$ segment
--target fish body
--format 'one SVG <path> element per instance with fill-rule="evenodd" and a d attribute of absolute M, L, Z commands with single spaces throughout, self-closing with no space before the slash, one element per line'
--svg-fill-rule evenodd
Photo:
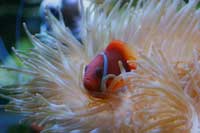
<path fill-rule="evenodd" d="M 84 75 L 83 79 L 83 83 L 86 89 L 90 92 L 102 92 L 105 88 L 102 88 L 102 81 L 105 76 L 109 74 L 118 75 L 121 73 L 119 65 L 119 62 L 120 60 L 126 72 L 136 69 L 136 65 L 131 65 L 127 63 L 127 60 L 136 60 L 136 57 L 133 51 L 128 46 L 128 45 L 123 42 L 116 40 L 114 40 L 110 42 L 110 43 L 105 49 L 104 51 L 103 51 L 99 54 L 86 66 Z M 109 82 L 106 85 L 106 89 L 107 87 L 108 88 L 112 81 L 112 79 L 107 81 Z"/>

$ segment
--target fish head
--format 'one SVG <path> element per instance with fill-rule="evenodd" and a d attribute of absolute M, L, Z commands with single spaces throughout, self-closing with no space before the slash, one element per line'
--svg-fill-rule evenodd
<path fill-rule="evenodd" d="M 89 91 L 92 92 L 97 92 L 101 91 L 101 83 L 103 75 L 103 57 L 101 55 L 97 55 L 85 68 L 85 70 L 83 80 L 84 87 Z"/>

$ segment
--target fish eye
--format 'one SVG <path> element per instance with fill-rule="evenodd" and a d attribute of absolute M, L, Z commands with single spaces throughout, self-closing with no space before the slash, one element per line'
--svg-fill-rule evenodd
<path fill-rule="evenodd" d="M 95 73 L 97 77 L 101 78 L 103 74 L 103 69 L 101 67 L 97 67 L 96 69 L 96 73 Z"/>

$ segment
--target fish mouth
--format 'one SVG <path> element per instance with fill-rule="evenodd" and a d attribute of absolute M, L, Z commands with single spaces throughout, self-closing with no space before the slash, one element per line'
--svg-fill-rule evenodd
<path fill-rule="evenodd" d="M 85 78 L 83 82 L 84 87 L 89 91 L 94 91 L 92 92 L 99 91 L 100 86 L 97 82 L 96 84 L 96 81 L 93 81 L 87 78 Z"/>

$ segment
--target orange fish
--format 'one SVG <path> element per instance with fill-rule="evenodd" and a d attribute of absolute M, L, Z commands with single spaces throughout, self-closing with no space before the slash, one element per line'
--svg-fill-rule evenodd
<path fill-rule="evenodd" d="M 107 47 L 104 51 L 99 54 L 86 66 L 84 75 L 83 79 L 83 83 L 86 89 L 90 92 L 101 92 L 106 89 L 104 88 L 102 88 L 101 84 L 104 77 L 109 74 L 119 75 L 120 74 L 119 61 L 121 61 L 123 66 L 127 72 L 136 69 L 136 65 L 131 65 L 127 63 L 127 60 L 136 60 L 136 57 L 134 53 L 128 46 L 128 45 L 122 42 L 117 40 L 113 40 Z M 108 80 L 109 82 L 106 86 L 107 89 L 112 81 L 113 80 Z"/>

